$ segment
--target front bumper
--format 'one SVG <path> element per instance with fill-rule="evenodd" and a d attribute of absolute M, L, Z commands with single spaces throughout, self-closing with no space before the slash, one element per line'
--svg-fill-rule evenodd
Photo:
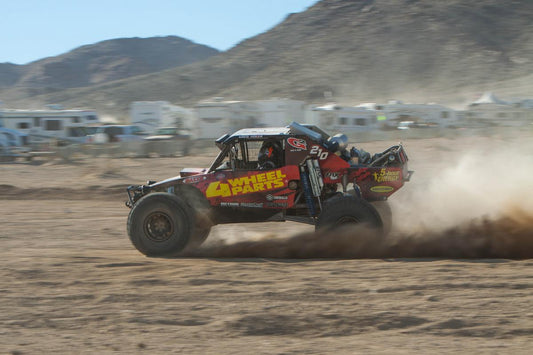
<path fill-rule="evenodd" d="M 146 185 L 131 185 L 127 187 L 128 201 L 125 203 L 127 207 L 132 208 L 135 203 L 142 197 L 150 191 L 150 186 Z"/>

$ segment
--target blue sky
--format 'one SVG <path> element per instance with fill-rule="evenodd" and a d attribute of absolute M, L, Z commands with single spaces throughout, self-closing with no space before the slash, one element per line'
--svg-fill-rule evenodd
<path fill-rule="evenodd" d="M 227 50 L 246 38 L 252 37 L 271 28 L 280 22 L 291 12 L 301 12 L 319 0 L 219 0 L 107 0 L 0 0 L 0 63 L 9 62 L 22 65 L 45 57 L 59 55 L 80 46 L 114 38 L 131 37 L 145 37 L 175 35 L 222 50 Z"/>

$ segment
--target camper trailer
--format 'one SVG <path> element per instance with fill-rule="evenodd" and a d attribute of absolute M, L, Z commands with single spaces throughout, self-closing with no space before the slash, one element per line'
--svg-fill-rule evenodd
<path fill-rule="evenodd" d="M 132 125 L 138 126 L 146 133 L 152 134 L 158 129 L 164 127 L 174 127 L 183 131 L 186 131 L 192 134 L 194 129 L 194 115 L 192 110 L 179 106 L 171 104 L 166 101 L 137 101 L 130 104 L 130 120 Z"/>
<path fill-rule="evenodd" d="M 210 100 L 200 102 L 195 105 L 195 109 L 197 117 L 198 138 L 205 139 L 217 138 L 228 132 L 234 131 L 244 127 L 256 127 L 259 114 L 258 106 L 250 102 L 239 101 L 226 101 L 221 98 L 215 98 Z"/>
<path fill-rule="evenodd" d="M 202 138 L 206 139 L 217 138 L 228 132 L 237 130 L 246 127 L 261 127 L 284 126 L 293 121 L 304 122 L 304 102 L 302 101 L 278 98 L 263 100 L 241 101 L 227 101 L 220 97 L 217 97 L 206 101 L 199 102 L 195 107 L 197 118 L 198 138 Z"/>
<path fill-rule="evenodd" d="M 294 121 L 303 123 L 305 118 L 305 102 L 296 100 L 276 98 L 265 100 L 261 100 L 253 101 L 257 106 L 259 113 L 256 126 L 259 127 L 272 127 L 285 126 Z"/>
<path fill-rule="evenodd" d="M 0 127 L 16 130 L 27 135 L 29 144 L 35 144 L 48 143 L 52 141 L 67 143 L 84 143 L 86 136 L 89 132 L 85 129 L 99 124 L 99 119 L 95 111 L 89 110 L 76 110 L 78 109 L 67 110 L 61 109 L 39 110 L 0 109 Z"/>
<path fill-rule="evenodd" d="M 354 132 L 369 131 L 378 128 L 378 123 L 376 111 L 363 107 L 342 106 L 335 104 L 316 107 L 311 107 L 307 113 L 307 122 L 321 127 L 328 131 L 337 132 Z"/>

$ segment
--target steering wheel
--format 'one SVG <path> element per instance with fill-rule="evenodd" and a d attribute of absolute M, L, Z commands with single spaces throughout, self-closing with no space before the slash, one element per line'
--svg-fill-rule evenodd
<path fill-rule="evenodd" d="M 276 164 L 273 162 L 269 160 L 268 160 L 264 162 L 259 164 L 259 169 L 262 170 L 269 170 L 274 169 L 276 168 Z"/>

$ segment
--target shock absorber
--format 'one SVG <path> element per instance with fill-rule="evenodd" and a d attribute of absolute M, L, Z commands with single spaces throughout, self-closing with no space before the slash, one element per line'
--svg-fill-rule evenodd
<path fill-rule="evenodd" d="M 300 172 L 302 185 L 305 199 L 309 212 L 312 217 L 316 217 L 316 211 L 315 206 L 313 200 L 313 194 L 310 183 L 309 179 L 309 175 L 306 170 L 304 166 L 300 166 Z"/>

